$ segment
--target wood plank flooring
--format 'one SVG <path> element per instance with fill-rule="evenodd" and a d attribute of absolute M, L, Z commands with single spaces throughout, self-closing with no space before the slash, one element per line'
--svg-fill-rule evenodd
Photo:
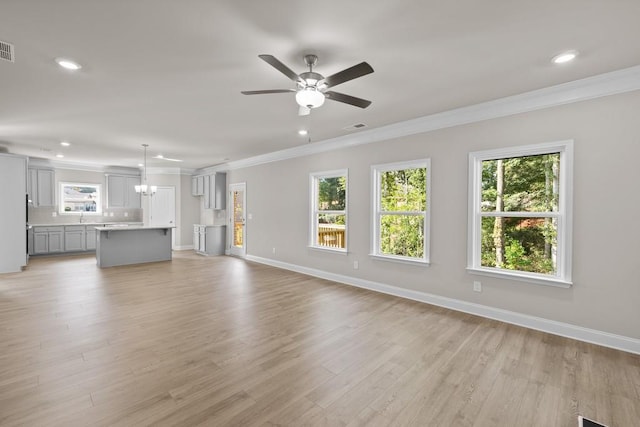
<path fill-rule="evenodd" d="M 576 426 L 578 413 L 612 426 L 640 426 L 640 356 L 634 355 L 423 304 L 342 285 L 229 257 L 203 257 L 180 251 L 171 262 L 98 269 L 93 256 L 74 256 L 32 259 L 26 272 L 0 276 L 0 426 L 196 426 L 300 426 Z"/>

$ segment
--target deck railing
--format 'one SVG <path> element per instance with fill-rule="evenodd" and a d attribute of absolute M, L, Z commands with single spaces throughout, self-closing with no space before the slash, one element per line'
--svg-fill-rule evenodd
<path fill-rule="evenodd" d="M 327 224 L 318 224 L 318 240 L 317 242 L 319 246 L 323 246 L 337 248 L 345 248 L 345 225 Z"/>

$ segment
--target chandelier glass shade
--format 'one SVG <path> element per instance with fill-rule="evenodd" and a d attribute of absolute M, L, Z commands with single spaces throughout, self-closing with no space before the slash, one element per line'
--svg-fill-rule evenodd
<path fill-rule="evenodd" d="M 143 167 L 142 184 L 134 186 L 136 193 L 140 193 L 142 195 L 153 195 L 157 190 L 157 186 L 148 185 L 147 180 L 146 163 L 147 165 L 147 150 L 148 144 L 141 144 L 144 148 L 144 162 Z"/>

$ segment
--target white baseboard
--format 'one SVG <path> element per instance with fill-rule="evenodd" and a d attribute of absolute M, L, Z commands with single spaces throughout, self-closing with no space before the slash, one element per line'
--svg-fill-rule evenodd
<path fill-rule="evenodd" d="M 176 246 L 172 249 L 175 251 L 193 250 L 194 248 L 194 246 L 192 245 L 185 245 L 181 246 Z"/>
<path fill-rule="evenodd" d="M 251 255 L 247 255 L 245 259 L 252 261 L 332 281 L 425 303 L 443 307 L 532 329 L 624 351 L 631 353 L 640 354 L 640 340 L 574 325 L 506 310 L 427 293 L 410 290 L 390 285 L 324 271 Z"/>

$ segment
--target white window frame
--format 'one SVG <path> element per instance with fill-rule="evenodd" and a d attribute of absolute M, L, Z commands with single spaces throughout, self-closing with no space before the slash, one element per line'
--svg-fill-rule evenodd
<path fill-rule="evenodd" d="M 346 254 L 348 253 L 348 233 L 349 229 L 348 222 L 348 207 L 349 185 L 348 169 L 335 170 L 310 173 L 310 225 L 309 248 L 332 252 Z M 345 219 L 344 244 L 345 248 L 336 248 L 317 244 L 316 236 L 318 235 L 318 224 L 316 220 L 318 214 L 322 213 L 336 215 L 344 215 Z M 320 179 L 329 178 L 337 178 L 340 177 L 345 177 L 346 181 L 345 196 L 345 210 L 321 210 L 318 206 L 318 184 Z"/>
<path fill-rule="evenodd" d="M 82 215 L 93 216 L 102 215 L 103 211 L 102 204 L 102 184 L 93 183 L 63 182 L 59 182 L 59 192 L 58 213 L 61 215 L 73 215 L 77 216 Z M 64 188 L 67 186 L 87 186 L 96 187 L 98 195 L 96 202 L 96 211 L 83 211 L 79 212 L 75 211 L 64 211 L 65 202 L 64 193 Z"/>
<path fill-rule="evenodd" d="M 469 153 L 468 212 L 468 240 L 467 269 L 470 273 L 488 276 L 504 278 L 539 284 L 563 287 L 567 288 L 572 285 L 571 277 L 572 247 L 573 140 L 562 141 L 515 147 L 478 151 Z M 554 217 L 557 221 L 556 275 L 551 275 L 481 266 L 481 222 L 483 216 L 495 216 L 488 212 L 481 212 L 482 188 L 482 162 L 486 160 L 494 160 L 518 157 L 542 155 L 560 152 L 558 212 L 508 212 L 508 217 Z"/>
<path fill-rule="evenodd" d="M 431 163 L 429 158 L 376 165 L 371 165 L 372 179 L 372 225 L 371 248 L 370 257 L 381 260 L 404 263 L 424 265 L 428 266 L 430 262 L 430 234 L 431 190 Z M 406 211 L 402 212 L 398 211 L 388 212 L 380 210 L 381 199 L 380 195 L 381 189 L 381 174 L 390 171 L 409 169 L 417 169 L 420 168 L 425 168 L 426 172 L 425 176 L 426 180 L 426 211 Z M 424 248 L 424 253 L 422 258 L 417 258 L 385 254 L 380 252 L 380 222 L 381 216 L 386 214 L 409 215 L 422 215 L 424 219 L 424 240 L 423 244 Z"/>

